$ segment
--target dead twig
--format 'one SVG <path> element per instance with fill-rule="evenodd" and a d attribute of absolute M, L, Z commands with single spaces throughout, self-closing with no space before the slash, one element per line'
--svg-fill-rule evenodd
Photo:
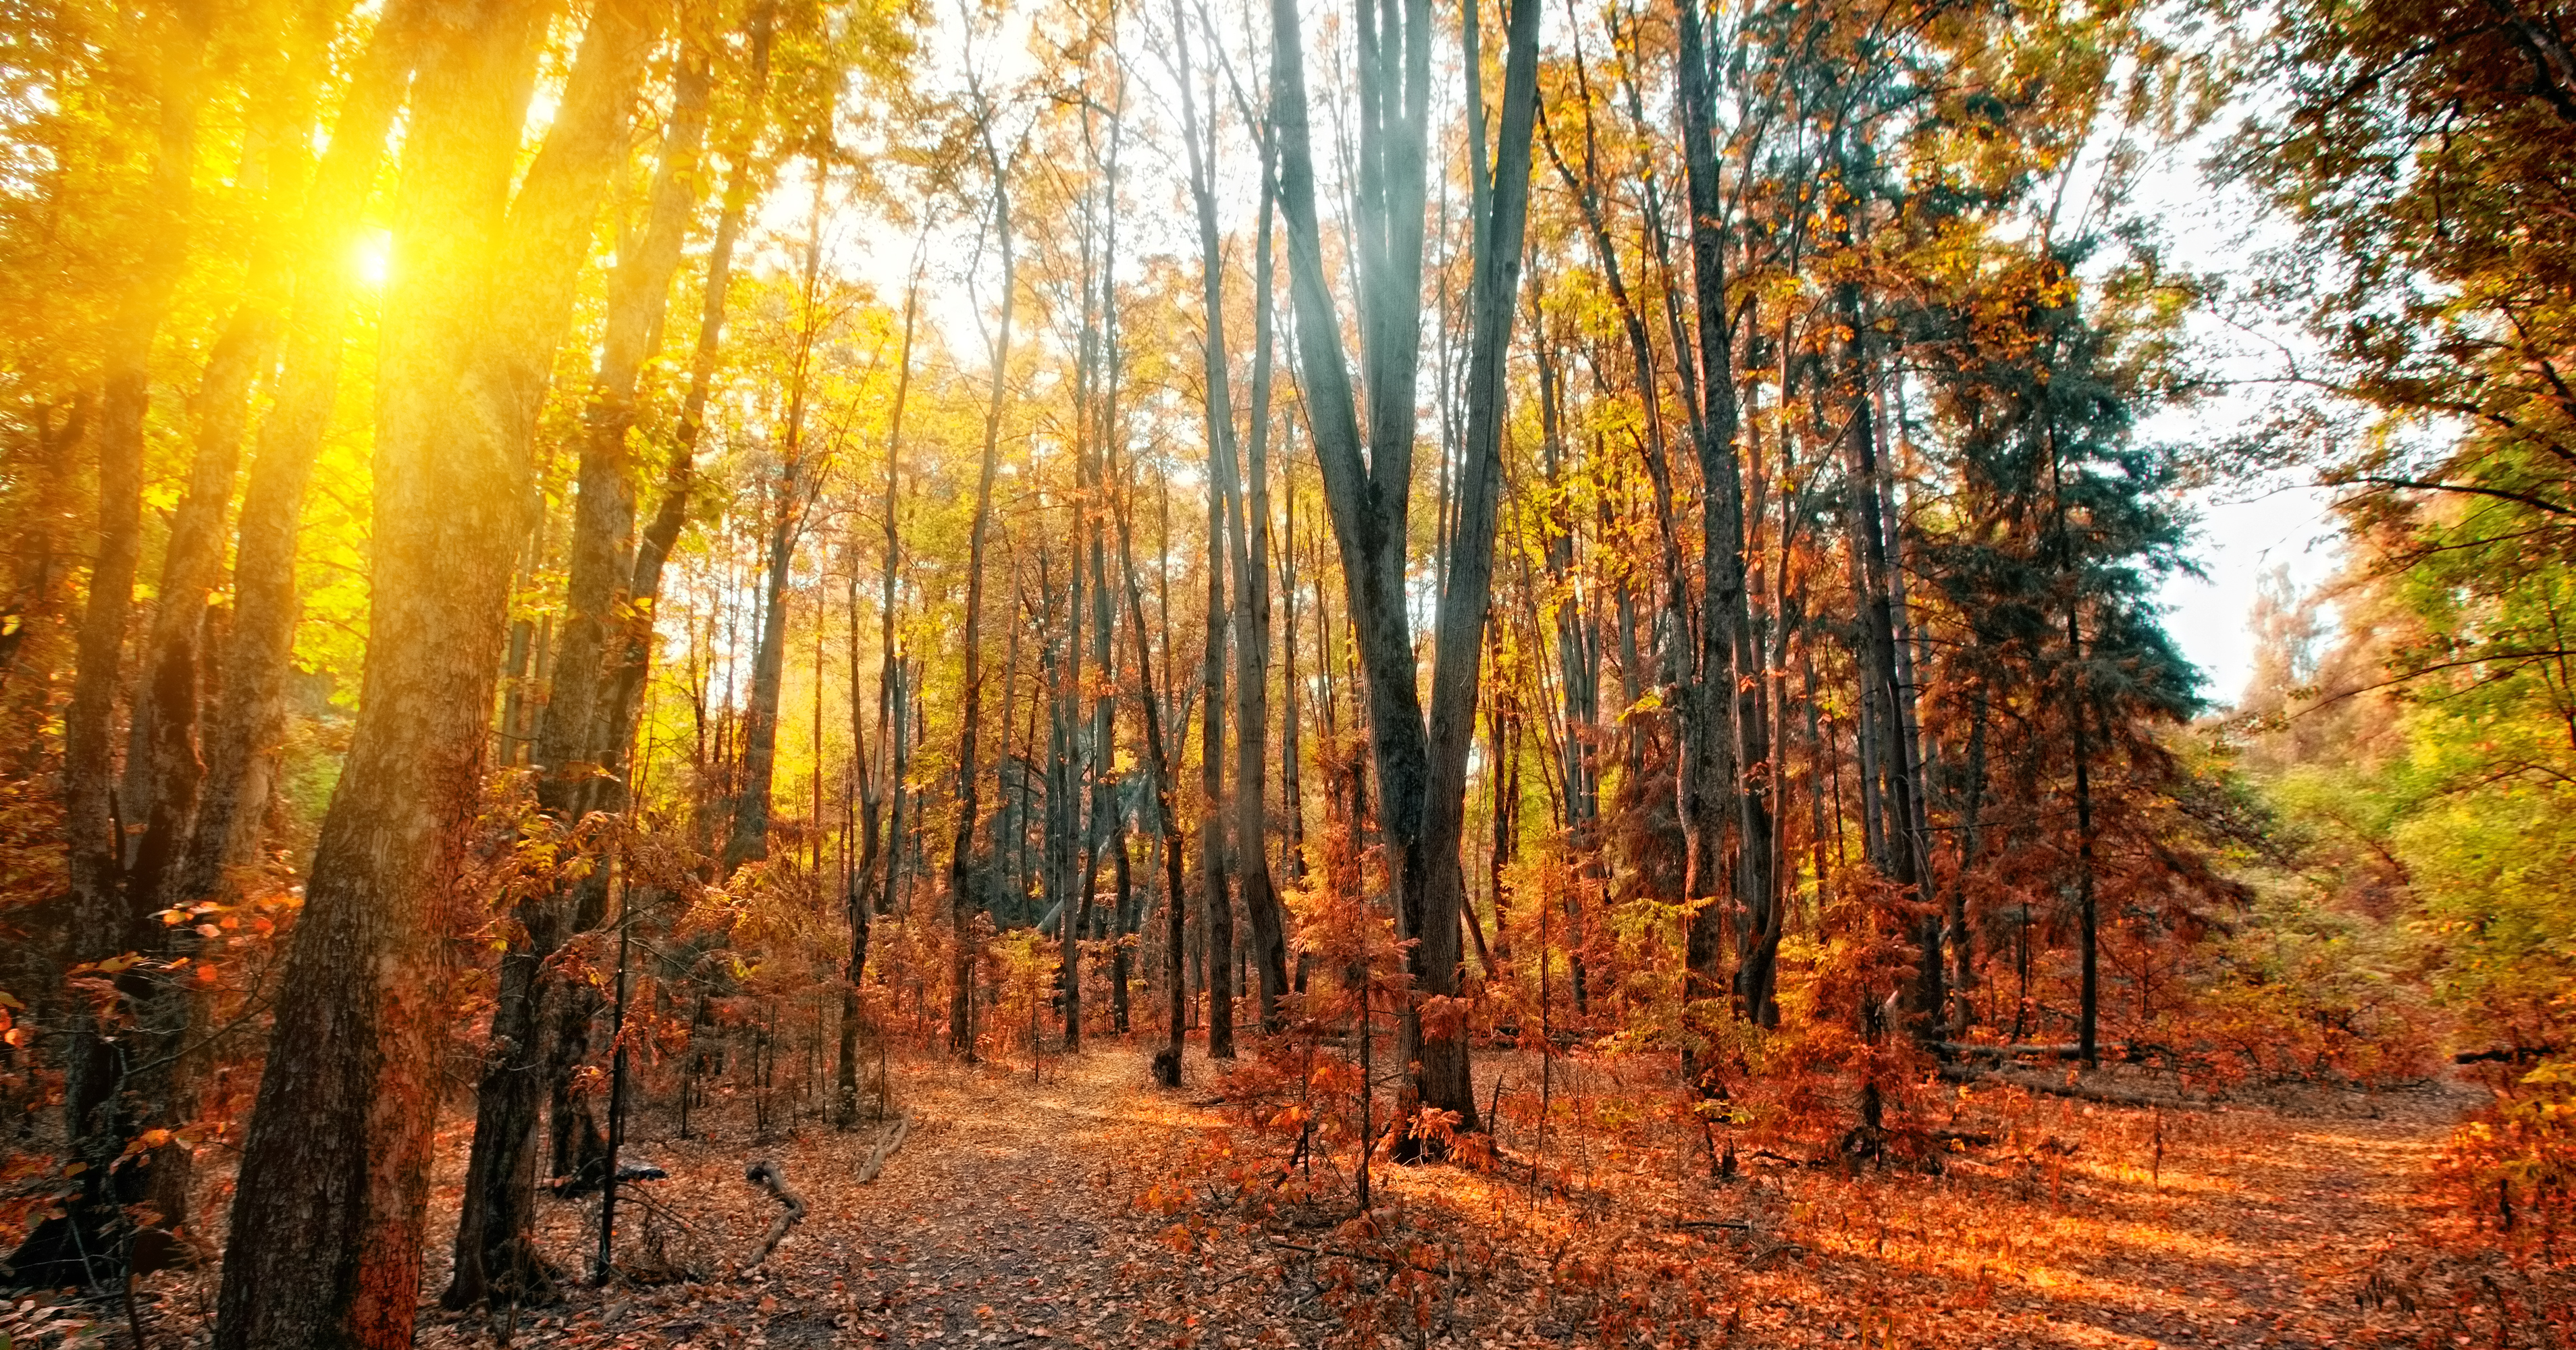
<path fill-rule="evenodd" d="M 1295 1251 L 1308 1254 L 1369 1262 L 1392 1267 L 1405 1268 L 1446 1279 L 1455 1277 L 1449 1271 L 1406 1259 L 1381 1256 L 1339 1248 L 1305 1245 L 1274 1238 L 1271 1245 L 1276 1248 Z"/>

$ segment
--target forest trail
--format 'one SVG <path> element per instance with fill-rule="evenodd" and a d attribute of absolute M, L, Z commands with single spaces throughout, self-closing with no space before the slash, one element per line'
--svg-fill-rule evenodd
<path fill-rule="evenodd" d="M 2413 1309 L 2361 1297 L 2399 1251 L 2426 1217 L 2415 1194 L 2455 1103 L 2432 1096 L 2344 1102 L 2342 1113 L 2296 1115 L 2258 1108 L 2158 1113 L 2029 1099 L 2002 1143 L 1958 1156 L 1942 1177 L 1777 1167 L 1723 1186 L 1594 1173 L 1598 1193 L 1625 1195 L 1617 1220 L 1646 1288 L 1656 1261 L 1685 1260 L 1716 1299 L 1698 1325 L 1662 1324 L 1656 1343 L 1759 1346 L 2316 1347 L 2412 1340 L 2435 1328 Z M 746 1279 L 587 1291 L 515 1328 L 511 1344 L 683 1347 L 1351 1344 L 1352 1329 L 1318 1294 L 1346 1270 L 1280 1250 L 1257 1224 L 1206 1209 L 1211 1190 L 1170 1183 L 1209 1176 L 1213 1141 L 1230 1138 L 1216 1114 L 1145 1086 L 1142 1053 L 1113 1045 L 1047 1064 L 1042 1082 L 998 1064 L 967 1070 L 931 1063 L 897 1070 L 898 1096 L 919 1124 L 874 1185 L 852 1182 L 878 1133 L 806 1130 L 757 1152 L 742 1144 L 641 1140 L 636 1152 L 673 1173 L 645 1191 L 696 1231 L 655 1223 L 672 1260 L 747 1253 L 772 1212 L 740 1177 L 748 1157 L 776 1156 L 813 1209 L 764 1269 Z M 1480 1227 L 1496 1246 L 1427 1327 L 1423 1345 L 1558 1343 L 1609 1296 L 1542 1289 L 1554 1203 L 1526 1223 L 1478 1177 L 1438 1168 L 1387 1170 L 1387 1201 Z M 427 1312 L 423 1345 L 458 1348 L 500 1343 L 491 1322 Z M 561 1259 L 578 1250 L 596 1205 L 545 1203 L 546 1247 Z M 1675 1235 L 1672 1213 L 1744 1213 L 1760 1242 Z M 1177 1214 L 1135 1203 L 1157 1181 L 1193 1197 Z M 624 1224 L 623 1260 L 646 1233 Z M 1191 1094 L 1213 1081 L 1193 1059 Z M 432 1232 L 453 1205 L 443 1187 Z"/>
<path fill-rule="evenodd" d="M 510 1339 L 514 1344 L 684 1346 L 1105 1346 L 1188 1343 L 1177 1302 L 1194 1282 L 1156 1237 L 1169 1221 L 1133 1210 L 1128 1202 L 1157 1169 L 1176 1165 L 1195 1111 L 1145 1090 L 1145 1055 L 1119 1045 L 1070 1059 L 1049 1058 L 1034 1085 L 1025 1061 L 963 1069 L 932 1060 L 895 1068 L 897 1106 L 912 1113 L 915 1125 L 871 1185 L 854 1181 L 886 1127 L 869 1123 L 846 1135 L 807 1123 L 758 1148 L 731 1131 L 719 1142 L 641 1138 L 630 1152 L 668 1170 L 672 1179 L 636 1187 L 677 1220 L 622 1208 L 620 1260 L 632 1264 L 658 1231 L 670 1261 L 718 1268 L 713 1282 L 571 1291 L 567 1305 L 532 1313 Z M 741 1176 L 748 1160 L 775 1157 L 811 1209 L 759 1271 L 727 1279 L 776 1212 Z M 491 1346 L 499 1339 L 488 1319 L 439 1314 L 430 1302 L 446 1273 L 437 1260 L 424 1290 L 424 1347 Z M 545 1247 L 560 1262 L 586 1245 L 597 1202 L 541 1204 Z M 453 1178 L 444 1176 L 430 1231 L 453 1221 Z"/>

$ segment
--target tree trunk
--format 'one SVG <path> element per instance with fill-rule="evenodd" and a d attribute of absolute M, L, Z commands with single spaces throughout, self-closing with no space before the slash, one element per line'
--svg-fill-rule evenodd
<path fill-rule="evenodd" d="M 785 422 L 780 434 L 781 458 L 771 493 L 763 609 L 751 685 L 744 712 L 743 775 L 722 860 L 728 874 L 748 861 L 767 858 L 789 608 L 786 590 L 794 554 L 815 489 L 805 445 L 805 423 L 811 397 L 815 345 L 824 319 L 820 306 L 820 249 L 825 187 L 829 180 L 828 156 L 813 156 L 814 194 L 805 249 L 796 348 L 788 383 Z"/>
<path fill-rule="evenodd" d="M 1106 573 L 1106 517 L 1103 499 L 1114 470 L 1120 423 L 1117 410 L 1119 372 L 1116 291 L 1118 162 L 1124 131 L 1122 81 L 1112 113 L 1103 210 L 1103 244 L 1098 283 L 1100 315 L 1091 388 L 1098 418 L 1090 429 L 1089 481 L 1075 535 L 1076 550 L 1088 544 L 1092 608 L 1090 638 L 1097 682 L 1090 712 L 1089 764 L 1092 785 L 1084 833 L 1079 930 L 1086 933 L 1095 902 L 1100 851 L 1105 847 L 1117 847 L 1118 876 L 1112 941 L 1123 936 L 1127 920 L 1128 881 L 1123 818 L 1112 749 L 1116 679 L 1113 638 L 1116 609 Z M 1063 963 L 1068 991 L 1067 1050 L 1078 1049 L 1080 995 L 1079 948 L 1069 946 Z M 1128 1027 L 1126 950 L 1122 942 L 1113 947 L 1112 994 L 1114 1025 L 1122 1035 Z"/>
<path fill-rule="evenodd" d="M 439 1079 L 428 1071 L 453 1015 L 437 915 L 463 861 L 464 827 L 472 818 L 502 638 L 512 538 L 522 524 L 533 427 L 608 176 L 624 151 L 626 118 L 661 11 L 644 3 L 603 3 L 594 13 L 554 123 L 514 203 L 507 198 L 545 12 L 512 0 L 492 0 L 435 31 L 426 45 L 396 213 L 396 278 L 386 300 L 378 383 L 374 589 L 361 713 L 321 837 L 283 979 L 266 1069 L 245 1144 L 216 1327 L 217 1347 L 406 1346 L 412 1341 Z"/>
<path fill-rule="evenodd" d="M 130 242 L 134 267 L 102 334 L 100 420 L 96 441 L 98 534 L 76 646 L 74 682 L 63 725 L 63 803 L 70 940 L 62 954 L 68 966 L 158 948 L 158 922 L 135 922 L 128 841 L 148 826 L 118 801 L 114 721 L 124 682 L 123 657 L 141 551 L 146 438 L 153 347 L 186 258 L 200 78 L 212 15 L 205 7 L 174 5 L 151 24 L 158 139 L 144 191 L 150 201 Z M 20 1278 L 63 1284 L 96 1282 L 121 1265 L 88 1258 L 87 1247 L 109 1248 L 123 1222 L 120 1206 L 144 1199 L 145 1169 L 114 1164 L 139 1125 L 125 1099 L 132 1047 L 86 1015 L 76 1017 L 64 1054 L 63 1098 L 68 1151 L 85 1169 L 81 1190 L 64 1219 L 43 1223 L 11 1258 Z M 118 977 L 117 986 L 129 1001 L 147 999 L 153 977 L 138 967 Z M 148 709 L 166 693 L 148 678 L 136 701 Z"/>
<path fill-rule="evenodd" d="M 981 629 L 985 554 L 997 468 L 1001 418 L 1004 407 L 1016 279 L 1007 164 L 994 141 L 990 107 L 978 109 L 984 154 L 992 180 L 992 217 L 1001 259 L 1000 308 L 994 332 L 975 509 L 971 528 L 963 631 L 957 802 L 958 815 L 950 864 L 949 896 L 952 949 L 949 1045 L 951 1054 L 973 1058 L 971 1003 L 975 967 L 972 928 L 974 877 L 973 841 L 978 801 L 978 749 L 981 689 Z"/>
<path fill-rule="evenodd" d="M 1224 662 L 1230 613 L 1226 603 L 1227 504 L 1235 494 L 1237 452 L 1224 323 L 1222 256 L 1216 219 L 1213 158 L 1217 111 L 1212 105 L 1207 127 L 1199 126 L 1189 52 L 1187 15 L 1173 0 L 1174 37 L 1192 195 L 1196 209 L 1201 261 L 1203 409 L 1207 440 L 1208 546 L 1204 555 L 1207 579 L 1202 694 L 1200 855 L 1202 883 L 1201 905 L 1210 1058 L 1234 1057 L 1231 970 L 1234 933 L 1224 834 Z M 1240 566 L 1241 548 L 1233 550 Z"/>
<path fill-rule="evenodd" d="M 1123 513 L 1119 520 L 1119 548 L 1128 600 L 1129 629 L 1136 662 L 1136 695 L 1141 711 L 1163 863 L 1166 928 L 1164 953 L 1167 1000 L 1167 1041 L 1164 1053 L 1170 1056 L 1171 1074 L 1169 1085 L 1177 1086 L 1185 1033 L 1187 996 L 1184 966 L 1184 885 L 1181 835 L 1173 802 L 1171 761 L 1163 731 L 1163 722 L 1133 556 L 1130 526 Z"/>
<path fill-rule="evenodd" d="M 1380 795 L 1380 824 L 1417 999 L 1454 997 L 1458 987 L 1465 763 L 1474 728 L 1484 620 L 1490 599 L 1505 351 L 1515 310 L 1536 98 L 1537 10 L 1525 0 L 1510 14 L 1505 89 L 1489 215 L 1477 223 L 1475 326 L 1470 355 L 1469 413 L 1456 540 L 1440 600 L 1429 725 L 1419 703 L 1404 588 L 1421 268 L 1431 19 L 1427 0 L 1409 0 L 1382 34 L 1363 7 L 1359 40 L 1363 108 L 1358 225 L 1369 408 L 1367 454 L 1323 266 L 1314 194 L 1298 16 L 1283 0 L 1273 4 L 1274 108 L 1281 148 L 1280 198 L 1287 229 L 1309 420 L 1342 555 L 1353 635 L 1366 671 Z M 1422 1105 L 1456 1113 L 1463 1129 L 1477 1128 L 1462 1018 L 1442 1016 L 1426 1037 L 1418 1001 L 1402 1016 L 1403 1058 L 1416 1065 L 1415 1093 Z"/>
<path fill-rule="evenodd" d="M 644 234 L 612 271 L 605 337 L 592 386 L 580 462 L 563 626 L 536 738 L 539 806 L 567 834 L 598 802 L 593 766 L 617 758 L 607 741 L 620 731 L 602 717 L 610 642 L 632 568 L 635 503 L 634 468 L 627 444 L 641 372 L 658 348 L 672 280 L 695 205 L 711 73 L 704 53 L 684 55 L 675 79 L 673 111 L 650 192 Z M 549 963 L 565 939 L 599 919 L 570 893 L 559 891 L 523 900 L 515 912 L 520 931 L 502 956 L 492 1031 L 477 1089 L 477 1107 L 451 1280 L 441 1299 L 450 1308 L 547 1296 L 552 1278 L 531 1243 L 537 1114 L 547 1095 L 539 1011 L 558 980 Z M 588 880 L 575 885 L 588 899 Z"/>
<path fill-rule="evenodd" d="M 1737 863 L 1729 892 L 1749 925 L 1764 920 L 1754 909 L 1767 897 L 1768 849 L 1770 830 L 1767 807 L 1755 786 L 1768 753 L 1754 701 L 1758 696 L 1745 578 L 1743 492 L 1735 444 L 1740 420 L 1732 348 L 1735 332 L 1726 272 L 1727 226 L 1715 159 L 1710 62 L 1698 0 L 1677 0 L 1679 88 L 1692 227 L 1690 236 L 1701 403 L 1692 422 L 1702 479 L 1703 601 L 1697 676 L 1689 701 L 1698 769 L 1693 784 L 1699 835 L 1690 894 L 1695 900 L 1718 896 L 1719 837 L 1732 832 Z M 1693 997 L 1718 996 L 1719 939 L 1728 918 L 1727 907 L 1709 902 L 1695 913 L 1689 934 Z"/>
<path fill-rule="evenodd" d="M 1285 913 L 1274 888 L 1267 855 L 1268 688 L 1270 643 L 1268 439 L 1270 427 L 1273 334 L 1271 146 L 1266 131 L 1262 138 L 1263 185 L 1254 259 L 1254 345 L 1244 490 L 1229 508 L 1229 531 L 1233 554 L 1237 759 L 1233 861 L 1252 935 L 1252 955 L 1259 983 L 1259 1018 L 1265 1033 L 1281 1027 L 1280 1001 L 1288 991 Z"/>
<path fill-rule="evenodd" d="M 879 747 L 865 733 L 856 686 L 858 669 L 856 528 L 849 552 L 853 753 L 862 784 L 860 861 L 848 881 L 845 903 L 851 943 L 843 994 L 839 1079 L 842 1128 L 856 1124 L 858 1075 L 855 1063 L 861 992 L 875 901 L 869 891 L 888 836 L 900 841 L 901 755 L 890 755 L 890 768 L 875 768 Z M 903 308 L 903 332 L 888 434 L 880 586 L 880 664 L 877 704 L 877 743 L 899 740 L 901 708 L 895 695 L 901 659 L 895 641 L 895 573 L 900 547 L 898 500 L 902 429 L 912 372 L 912 349 L 916 328 L 920 257 L 917 249 Z M 881 829 L 881 816 L 890 783 L 897 806 L 894 826 Z M 886 909 L 890 909 L 894 862 L 887 860 Z"/>

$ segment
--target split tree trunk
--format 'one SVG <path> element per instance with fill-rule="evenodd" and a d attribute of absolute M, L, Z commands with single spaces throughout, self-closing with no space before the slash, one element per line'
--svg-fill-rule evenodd
<path fill-rule="evenodd" d="M 1456 540 L 1440 600 L 1429 724 L 1419 701 L 1405 587 L 1422 256 L 1431 16 L 1428 0 L 1407 0 L 1380 31 L 1364 5 L 1359 35 L 1361 100 L 1378 115 L 1362 120 L 1357 226 L 1368 406 L 1366 442 L 1321 255 L 1298 13 L 1289 0 L 1273 0 L 1274 115 L 1280 147 L 1280 205 L 1286 224 L 1308 414 L 1342 557 L 1353 636 L 1366 672 L 1374 756 L 1379 770 L 1380 824 L 1417 999 L 1402 1016 L 1403 1058 L 1417 1066 L 1413 1095 L 1425 1106 L 1453 1112 L 1464 1130 L 1478 1127 L 1462 1017 L 1448 1005 L 1426 1035 L 1420 1000 L 1455 998 L 1459 984 L 1465 760 L 1473 734 L 1484 621 L 1490 598 L 1505 350 L 1514 317 L 1536 104 L 1537 14 L 1535 0 L 1513 6 L 1494 182 L 1486 214 L 1478 223 L 1467 437 Z"/>
<path fill-rule="evenodd" d="M 396 212 L 396 279 L 387 297 L 379 366 L 374 589 L 361 713 L 321 837 L 283 979 L 269 1053 L 243 1155 L 215 1334 L 222 1350 L 411 1344 L 439 1081 L 426 1071 L 452 1017 L 436 915 L 457 878 L 481 768 L 501 646 L 512 539 L 522 524 L 533 427 L 608 176 L 624 150 L 627 115 L 661 11 L 639 0 L 612 0 L 595 10 L 556 119 L 514 203 L 508 195 L 546 11 L 515 0 L 484 0 L 437 15 L 426 39 Z"/>
<path fill-rule="evenodd" d="M 711 73 L 704 53 L 684 53 L 675 80 L 672 117 L 649 196 L 643 238 L 621 258 L 611 277 L 607 325 L 582 444 L 564 620 L 536 740 L 538 806 L 567 834 L 600 802 L 595 766 L 614 757 L 606 741 L 617 732 L 602 716 L 609 647 L 631 571 L 635 517 L 634 464 L 627 444 L 642 367 L 655 355 L 687 227 L 695 208 Z M 458 1309 L 493 1299 L 543 1298 L 552 1279 L 531 1244 L 537 1115 L 546 1098 L 540 1012 L 561 982 L 548 965 L 565 940 L 600 921 L 604 891 L 585 882 L 525 900 L 515 910 L 520 931 L 502 955 L 491 1037 L 477 1091 L 477 1114 L 455 1247 L 454 1271 L 441 1302 Z"/>

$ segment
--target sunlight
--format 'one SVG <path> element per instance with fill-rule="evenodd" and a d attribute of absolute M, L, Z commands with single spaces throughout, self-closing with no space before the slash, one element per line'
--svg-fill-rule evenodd
<path fill-rule="evenodd" d="M 371 227 L 361 231 L 351 245 L 349 264 L 356 279 L 364 289 L 372 291 L 381 290 L 389 277 L 391 264 L 391 241 L 389 229 Z"/>

